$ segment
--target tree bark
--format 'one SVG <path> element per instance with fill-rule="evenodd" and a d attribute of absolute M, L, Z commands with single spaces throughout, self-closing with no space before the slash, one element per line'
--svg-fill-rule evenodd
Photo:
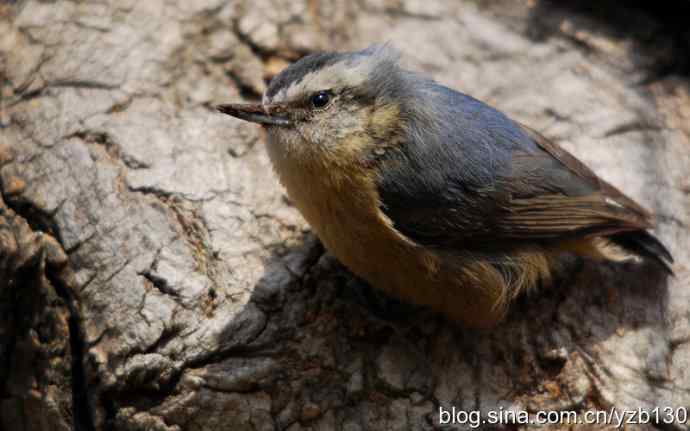
<path fill-rule="evenodd" d="M 399 430 L 440 428 L 440 408 L 481 412 L 486 419 L 491 411 L 586 411 L 604 409 L 690 408 L 690 92 L 687 63 L 687 36 L 653 13 L 606 1 L 593 10 L 547 2 L 407 0 L 314 1 L 304 0 L 50 2 L 29 0 L 0 4 L 0 430 Z M 650 265 L 568 261 L 558 285 L 521 299 L 498 329 L 481 332 L 461 328 L 425 310 L 385 303 L 378 310 L 370 290 L 327 254 L 288 200 L 271 170 L 259 128 L 213 112 L 214 104 L 260 97 L 268 79 L 299 56 L 315 50 L 354 49 L 387 40 L 400 49 L 408 66 L 495 106 L 571 150 L 604 178 L 656 213 L 656 233 L 676 257 L 675 278 L 663 279 Z M 612 425 L 551 425 L 545 429 L 610 429 Z M 678 422 L 642 425 L 638 428 L 687 429 Z"/>

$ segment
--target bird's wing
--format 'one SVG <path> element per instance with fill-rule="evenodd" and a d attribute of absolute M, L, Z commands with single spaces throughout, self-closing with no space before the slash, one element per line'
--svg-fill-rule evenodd
<path fill-rule="evenodd" d="M 512 172 L 508 177 L 499 179 L 508 194 L 504 204 L 505 214 L 500 222 L 504 233 L 515 237 L 558 236 L 569 233 L 592 234 L 609 234 L 622 231 L 651 228 L 651 218 L 649 213 L 614 187 L 602 179 L 572 155 L 537 132 L 521 124 L 522 129 L 542 151 L 532 153 L 514 152 L 511 159 Z"/>
<path fill-rule="evenodd" d="M 383 210 L 399 231 L 418 243 L 440 247 L 487 245 L 488 240 L 522 241 L 527 240 L 549 240 L 596 235 L 606 235 L 649 228 L 651 224 L 649 213 L 595 174 L 572 155 L 535 131 L 512 121 L 500 126 L 509 128 L 508 133 L 488 134 L 495 140 L 507 136 L 511 144 L 487 143 L 486 136 L 482 136 L 482 142 L 465 141 L 461 149 L 454 151 L 445 151 L 446 157 L 433 157 L 433 164 L 418 166 L 416 172 L 408 171 L 407 175 L 426 176 L 423 180 L 401 182 L 401 172 L 390 171 L 391 178 L 387 178 L 385 169 L 379 189 Z M 491 165 L 491 171 L 482 175 L 480 165 Z M 495 154 L 487 158 L 478 154 Z M 475 154 L 471 148 L 481 148 Z M 442 142 L 435 145 L 449 145 Z"/>

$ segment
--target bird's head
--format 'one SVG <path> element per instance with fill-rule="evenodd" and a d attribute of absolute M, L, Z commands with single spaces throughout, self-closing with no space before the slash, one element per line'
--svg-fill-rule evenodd
<path fill-rule="evenodd" d="M 269 153 L 273 153 L 272 158 L 278 157 L 294 159 L 304 162 L 309 160 L 321 162 L 350 163 L 352 158 L 365 159 L 374 151 L 382 151 L 376 147 L 378 141 L 391 142 L 392 136 L 400 134 L 406 120 L 419 115 L 421 109 L 419 77 L 401 68 L 398 63 L 399 53 L 386 45 L 374 45 L 361 51 L 341 53 L 318 53 L 307 56 L 289 66 L 273 79 L 259 104 L 228 104 L 218 106 L 218 110 L 229 115 L 266 126 L 269 138 Z"/>

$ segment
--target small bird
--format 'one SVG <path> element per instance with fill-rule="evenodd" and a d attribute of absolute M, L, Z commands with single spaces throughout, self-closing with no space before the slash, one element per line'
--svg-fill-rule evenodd
<path fill-rule="evenodd" d="M 218 111 L 266 127 L 269 157 L 292 202 L 306 219 L 327 249 L 352 271 L 374 286 L 407 302 L 424 305 L 470 327 L 491 327 L 501 321 L 512 299 L 540 284 L 549 284 L 560 255 L 567 252 L 591 258 L 619 261 L 633 257 L 649 258 L 670 275 L 673 258 L 664 245 L 646 230 L 652 227 L 650 214 L 553 142 L 488 105 L 402 67 L 399 53 L 388 45 L 374 45 L 356 52 L 310 54 L 289 66 L 271 81 L 260 104 L 226 104 L 217 106 Z"/>

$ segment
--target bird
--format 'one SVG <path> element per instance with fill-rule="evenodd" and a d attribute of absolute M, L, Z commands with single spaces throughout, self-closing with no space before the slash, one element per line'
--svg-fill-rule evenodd
<path fill-rule="evenodd" d="M 357 51 L 311 53 L 288 66 L 270 81 L 260 103 L 230 103 L 216 106 L 219 112 L 265 127 L 268 156 L 289 197 L 327 249 L 351 271 L 374 287 L 407 303 L 422 305 L 470 328 L 492 328 L 503 320 L 513 299 L 540 286 L 550 285 L 565 252 L 590 259 L 615 261 L 648 259 L 665 274 L 672 274 L 673 255 L 649 230 L 653 227 L 652 214 L 597 175 L 574 156 L 532 128 L 513 120 L 493 107 L 401 65 L 401 53 L 389 44 L 376 44 Z"/>

